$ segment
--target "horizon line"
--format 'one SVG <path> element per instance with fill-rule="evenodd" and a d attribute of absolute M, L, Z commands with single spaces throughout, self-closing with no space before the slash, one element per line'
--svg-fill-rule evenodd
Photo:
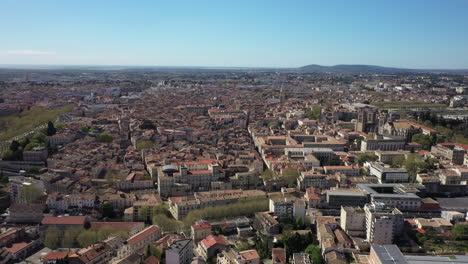
<path fill-rule="evenodd" d="M 412 68 L 393 66 L 384 66 L 372 64 L 337 64 L 331 65 L 313 64 L 309 64 L 301 66 L 292 67 L 288 67 L 260 66 L 199 66 L 195 65 L 185 66 L 176 66 L 154 65 L 123 64 L 125 65 L 111 64 L 108 65 L 104 64 L 0 64 L 0 69 L 35 69 L 43 67 L 46 68 L 72 68 L 76 67 L 77 68 L 175 68 L 198 69 L 297 69 L 308 66 L 312 66 L 331 67 L 344 65 L 349 66 L 368 66 L 399 69 L 408 70 L 430 70 L 435 71 L 439 70 L 454 71 L 468 71 L 468 68 Z"/>

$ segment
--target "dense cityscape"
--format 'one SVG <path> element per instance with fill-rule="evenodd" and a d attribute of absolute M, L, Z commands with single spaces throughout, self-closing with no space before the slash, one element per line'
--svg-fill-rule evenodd
<path fill-rule="evenodd" d="M 0 263 L 19 263 L 220 264 L 307 264 L 468 263 L 468 71 L 404 70 L 366 66 L 326 67 L 311 65 L 300 68 L 132 68 L 78 67 L 62 68 L 0 69 L 0 208 L 1 212 Z"/>

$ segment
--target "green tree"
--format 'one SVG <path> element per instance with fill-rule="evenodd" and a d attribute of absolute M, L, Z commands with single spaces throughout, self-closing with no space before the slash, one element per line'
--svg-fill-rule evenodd
<path fill-rule="evenodd" d="M 56 249 L 59 245 L 61 233 L 59 229 L 55 227 L 49 227 L 46 231 L 44 239 L 44 245 L 49 248 L 52 249 Z"/>
<path fill-rule="evenodd" d="M 152 148 L 154 147 L 154 143 L 152 141 L 148 140 L 142 140 L 137 143 L 137 149 L 140 150 Z"/>
<path fill-rule="evenodd" d="M 433 143 L 433 138 L 431 138 L 431 136 L 420 133 L 421 134 L 416 134 L 412 136 L 412 141 L 420 144 L 424 147 L 422 148 L 426 150 L 430 150 L 430 149 Z"/>
<path fill-rule="evenodd" d="M 404 155 L 398 155 L 400 156 L 395 156 L 392 160 L 391 166 L 394 168 L 401 168 L 403 165 L 405 161 L 405 159 Z"/>
<path fill-rule="evenodd" d="M 14 152 L 10 149 L 6 149 L 3 153 L 2 155 L 2 159 L 5 160 L 15 160 L 15 156 Z"/>
<path fill-rule="evenodd" d="M 72 248 L 76 246 L 76 241 L 79 234 L 84 231 L 83 228 L 79 227 L 70 227 L 65 230 L 65 231 L 62 242 L 61 243 L 63 248 Z"/>
<path fill-rule="evenodd" d="M 40 132 L 36 133 L 32 138 L 32 141 L 38 143 L 45 143 L 46 137 L 47 137 L 44 133 Z"/>
<path fill-rule="evenodd" d="M 31 185 L 30 186 L 26 186 L 20 189 L 18 196 L 20 200 L 22 200 L 29 204 L 33 203 L 37 203 L 40 202 L 39 200 L 44 194 L 42 190 L 39 187 Z"/>
<path fill-rule="evenodd" d="M 87 230 L 80 233 L 77 238 L 77 242 L 79 243 L 80 247 L 86 247 L 97 242 L 98 240 L 97 233 L 93 231 L 89 230 Z"/>
<path fill-rule="evenodd" d="M 279 128 L 282 124 L 280 121 L 276 120 L 274 121 L 272 121 L 267 124 L 268 127 L 273 128 L 271 127 L 275 128 Z"/>
<path fill-rule="evenodd" d="M 33 141 L 34 142 L 32 142 L 27 145 L 26 146 L 24 149 L 24 151 L 29 151 L 33 149 L 33 148 L 40 147 L 45 147 L 45 144 L 43 143 L 41 143 Z"/>
<path fill-rule="evenodd" d="M 376 161 L 378 160 L 378 156 L 374 154 L 365 153 L 358 156 L 358 164 L 362 166 L 365 162 L 372 161 Z"/>
<path fill-rule="evenodd" d="M 266 169 L 262 174 L 262 176 L 261 176 L 264 181 L 269 181 L 275 178 L 276 176 L 275 172 L 274 171 L 270 169 Z"/>
<path fill-rule="evenodd" d="M 287 168 L 282 171 L 282 178 L 285 180 L 289 187 L 294 187 L 296 183 L 298 178 L 300 175 L 298 170 L 294 168 Z"/>
<path fill-rule="evenodd" d="M 322 256 L 321 255 L 321 251 L 319 247 L 315 245 L 311 244 L 303 251 L 311 256 L 310 257 L 312 261 L 312 263 L 317 264 L 322 264 L 323 262 Z"/>
<path fill-rule="evenodd" d="M 47 136 L 52 136 L 56 134 L 57 130 L 54 125 L 53 122 L 49 121 L 48 120 L 47 128 L 46 132 Z"/>
<path fill-rule="evenodd" d="M 182 228 L 182 223 L 174 219 L 168 217 L 167 215 L 163 214 L 155 214 L 152 219 L 152 223 L 159 226 L 163 231 L 164 232 L 179 232 Z"/>
<path fill-rule="evenodd" d="M 97 135 L 96 139 L 98 142 L 105 143 L 111 143 L 114 139 L 114 137 L 110 134 L 106 133 L 102 133 L 98 135 Z"/>
<path fill-rule="evenodd" d="M 452 232 L 452 237 L 456 240 L 463 240 L 468 239 L 468 225 L 457 224 L 453 227 Z"/>

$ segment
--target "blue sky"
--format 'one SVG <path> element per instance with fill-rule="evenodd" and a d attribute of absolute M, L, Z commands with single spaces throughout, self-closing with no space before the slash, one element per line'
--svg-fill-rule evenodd
<path fill-rule="evenodd" d="M 398 67 L 421 68 L 468 68 L 468 0 L 387 0 L 344 0 L 340 1 L 288 0 L 219 0 L 213 1 L 195 0 L 135 1 L 87 0 L 56 1 L 40 0 L 0 0 L 0 64 L 132 65 L 185 66 L 297 67 L 309 64 L 333 65 L 338 64 L 368 64 Z"/>

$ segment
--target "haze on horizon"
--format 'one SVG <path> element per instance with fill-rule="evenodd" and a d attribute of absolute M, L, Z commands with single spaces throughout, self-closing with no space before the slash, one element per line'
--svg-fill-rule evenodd
<path fill-rule="evenodd" d="M 62 1 L 6 0 L 0 2 L 0 30 L 2 38 L 0 42 L 0 64 L 85 65 L 203 66 L 224 67 L 298 67 L 310 64 L 330 65 L 343 64 L 364 64 L 417 69 L 468 69 L 468 15 L 468 1 L 461 0 L 443 1 L 430 0 L 398 1 L 296 1 L 292 2 L 271 0 L 247 1 L 131 1 Z"/>

